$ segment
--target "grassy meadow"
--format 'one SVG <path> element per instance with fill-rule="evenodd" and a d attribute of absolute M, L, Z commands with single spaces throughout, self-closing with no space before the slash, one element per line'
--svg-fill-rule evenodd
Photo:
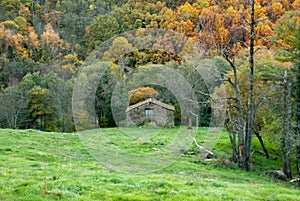
<path fill-rule="evenodd" d="M 198 153 L 198 149 L 191 143 L 188 150 L 182 151 L 177 160 L 164 168 L 143 174 L 126 173 L 113 170 L 105 167 L 92 156 L 80 138 L 86 133 L 45 133 L 33 130 L 0 130 L 0 200 L 6 201 L 23 200 L 80 200 L 84 201 L 89 200 L 147 200 L 151 201 L 168 200 L 172 201 L 199 200 L 290 200 L 300 200 L 300 190 L 287 182 L 277 181 L 265 175 L 264 172 L 268 170 L 281 169 L 280 152 L 275 145 L 268 144 L 266 145 L 272 157 L 277 157 L 278 161 L 270 160 L 265 160 L 263 155 L 258 151 L 253 151 L 252 171 L 248 172 L 236 169 L 234 164 L 226 163 L 225 158 L 230 158 L 230 147 L 227 133 L 218 133 L 215 143 L 206 142 L 206 128 L 202 128 L 196 132 L 195 128 L 192 132 L 196 137 L 199 144 L 209 145 L 214 153 L 223 157 L 212 161 L 203 161 L 203 153 Z M 148 139 L 139 140 L 138 134 L 143 132 L 143 128 L 132 128 L 124 132 L 117 128 L 103 129 L 104 134 L 110 137 L 111 142 L 117 147 L 129 153 L 150 153 L 162 148 L 170 143 L 174 133 L 179 130 L 169 128 L 158 131 L 154 129 L 157 133 Z M 128 132 L 134 132 L 136 139 L 130 141 L 123 137 Z M 253 143 L 254 150 L 260 149 L 258 141 L 254 138 Z M 184 129 L 179 131 L 183 134 L 190 132 Z"/>

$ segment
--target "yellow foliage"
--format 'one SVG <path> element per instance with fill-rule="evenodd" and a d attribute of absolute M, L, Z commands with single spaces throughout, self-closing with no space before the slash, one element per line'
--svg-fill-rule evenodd
<path fill-rule="evenodd" d="M 186 3 L 178 8 L 178 11 L 179 19 L 184 20 L 192 19 L 191 20 L 197 19 L 197 18 L 199 14 L 199 12 L 198 12 L 196 7 L 194 7 L 190 4 L 187 1 Z"/>
<path fill-rule="evenodd" d="M 14 21 L 8 20 L 0 23 L 0 27 L 5 27 L 3 28 L 15 30 L 17 31 L 19 28 L 19 27 Z"/>
<path fill-rule="evenodd" d="M 89 8 L 91 11 L 95 9 L 95 5 L 93 4 L 92 3 L 89 7 Z"/>
<path fill-rule="evenodd" d="M 193 39 L 192 38 L 188 38 L 188 39 L 185 43 L 183 48 L 180 54 L 182 56 L 183 56 L 185 60 L 189 60 L 193 58 L 194 54 L 194 45 L 195 43 Z"/>
<path fill-rule="evenodd" d="M 235 44 L 232 51 L 234 52 L 234 53 L 242 50 L 244 48 L 242 47 L 240 42 L 239 42 Z"/>
<path fill-rule="evenodd" d="M 127 54 L 136 50 L 128 41 L 126 38 L 122 37 L 118 37 L 113 40 L 112 44 L 109 49 L 109 50 L 105 52 L 103 56 L 103 60 L 107 61 L 118 62 L 119 59 L 123 56 Z"/>
<path fill-rule="evenodd" d="M 281 3 L 277 2 L 275 3 L 273 3 L 272 6 L 272 11 L 275 16 L 276 14 L 276 17 L 278 17 L 282 15 L 285 11 Z"/>
<path fill-rule="evenodd" d="M 72 75 L 76 75 L 77 71 L 79 66 L 82 65 L 83 61 L 79 59 L 77 54 L 75 53 L 73 54 L 69 54 L 65 56 L 64 57 L 62 68 L 68 70 Z"/>
<path fill-rule="evenodd" d="M 215 24 L 216 36 L 218 39 L 221 45 L 225 45 L 227 41 L 229 34 L 229 30 L 224 27 L 224 18 L 221 16 L 223 15 L 217 14 L 215 20 Z"/>
<path fill-rule="evenodd" d="M 259 19 L 266 18 L 266 8 L 262 7 L 257 1 L 255 4 L 255 11 L 254 13 L 255 19 Z"/>
<path fill-rule="evenodd" d="M 164 13 L 163 16 L 166 21 L 171 20 L 173 18 L 174 14 L 174 13 L 171 9 L 167 9 Z"/>
<path fill-rule="evenodd" d="M 288 9 L 289 7 L 289 3 L 290 5 L 289 0 L 278 0 L 282 5 L 284 9 Z"/>

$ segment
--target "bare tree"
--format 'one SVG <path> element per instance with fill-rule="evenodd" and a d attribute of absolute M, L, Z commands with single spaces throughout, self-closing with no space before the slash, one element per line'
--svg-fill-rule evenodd
<path fill-rule="evenodd" d="M 50 83 L 49 88 L 50 92 L 51 102 L 53 104 L 53 108 L 55 108 L 55 113 L 57 117 L 57 123 L 59 122 L 61 125 L 61 131 L 64 132 L 68 132 L 72 131 L 73 122 L 72 121 L 72 110 L 71 106 L 72 100 L 71 101 L 72 93 L 72 83 L 69 81 L 65 81 L 61 79 L 57 79 L 59 80 L 55 83 Z"/>
<path fill-rule="evenodd" d="M 7 127 L 12 128 L 17 128 L 18 119 L 20 118 L 21 112 L 24 107 L 26 103 L 26 99 L 25 98 L 18 90 L 16 86 L 11 86 L 13 87 L 8 87 L 4 92 L 3 94 L 0 94 L 0 108 L 2 119 L 4 119 L 7 124 Z"/>

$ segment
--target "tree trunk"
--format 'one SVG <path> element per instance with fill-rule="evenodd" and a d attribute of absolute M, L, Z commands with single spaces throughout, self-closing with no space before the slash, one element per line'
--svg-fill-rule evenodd
<path fill-rule="evenodd" d="M 282 134 L 281 139 L 282 153 L 283 171 L 288 178 L 291 178 L 290 164 L 289 153 L 288 155 L 289 149 L 289 142 L 287 132 L 287 125 L 290 117 L 288 117 L 287 108 L 288 110 L 288 97 L 287 97 L 290 92 L 288 92 L 287 73 L 285 70 L 283 85 L 284 86 L 283 93 L 283 97 L 282 116 Z"/>
<path fill-rule="evenodd" d="M 291 83 L 289 83 L 288 85 L 287 108 L 288 106 L 287 123 L 287 127 L 288 127 L 286 139 L 287 158 L 287 162 L 286 166 L 287 166 L 286 170 L 287 174 L 287 177 L 291 179 L 292 178 L 291 165 L 291 156 L 290 158 L 291 152 L 291 137 L 292 133 L 291 122 L 291 88 Z"/>
<path fill-rule="evenodd" d="M 235 71 L 235 87 L 237 100 L 238 118 L 238 157 L 238 167 L 244 169 L 245 165 L 245 148 L 244 150 L 245 144 L 244 133 L 245 129 L 244 122 L 243 114 L 243 110 L 242 101 L 239 88 L 237 75 L 236 68 Z"/>
<path fill-rule="evenodd" d="M 234 133 L 232 133 L 232 137 L 231 135 L 230 139 L 232 147 L 232 160 L 235 162 L 237 162 L 237 157 L 236 142 L 236 134 Z"/>
<path fill-rule="evenodd" d="M 245 142 L 246 140 L 245 149 L 245 168 L 246 170 L 250 170 L 251 147 L 254 119 L 253 109 L 254 83 L 254 45 L 255 35 L 254 31 L 255 27 L 255 23 L 254 13 L 255 9 L 254 4 L 255 6 L 255 0 L 251 0 L 251 12 L 250 33 L 250 49 L 249 70 L 249 88 L 248 93 L 249 93 L 247 109 L 246 127 L 246 131 Z"/>
<path fill-rule="evenodd" d="M 188 125 L 187 129 L 192 129 L 192 123 L 191 112 L 189 112 L 188 115 Z"/>
<path fill-rule="evenodd" d="M 230 143 L 231 143 L 232 153 L 232 160 L 236 163 L 238 160 L 237 152 L 236 147 L 236 132 L 234 123 L 231 120 L 232 128 L 233 126 L 232 131 L 232 133 L 228 124 L 228 122 L 225 123 L 226 128 L 229 135 Z M 230 115 L 230 113 L 227 114 Z M 230 116 L 229 117 L 230 119 Z"/>
<path fill-rule="evenodd" d="M 298 159 L 296 161 L 296 170 L 298 175 L 300 175 L 300 163 Z M 299 148 L 300 147 L 298 147 L 297 152 Z M 298 153 L 297 153 L 298 155 L 300 154 Z"/>
<path fill-rule="evenodd" d="M 245 149 L 244 151 L 245 144 L 245 140 L 244 136 L 245 130 L 243 114 L 243 108 L 242 99 L 239 87 L 238 77 L 237 73 L 237 69 L 235 65 L 231 60 L 226 57 L 225 58 L 229 63 L 230 64 L 234 74 L 234 80 L 233 84 L 236 101 L 237 117 L 237 121 L 236 128 L 238 136 L 238 152 L 237 157 L 238 167 L 242 169 L 246 168 L 245 167 Z M 233 124 L 235 124 L 234 121 Z"/>
<path fill-rule="evenodd" d="M 297 124 L 295 136 L 296 144 L 296 151 L 295 155 L 296 159 L 296 171 L 299 176 L 300 174 L 300 61 L 299 56 L 300 58 L 300 53 L 298 53 L 298 60 L 296 64 L 296 73 L 297 78 L 296 83 L 296 118 Z M 299 50 L 298 48 L 298 52 L 300 52 Z"/>
<path fill-rule="evenodd" d="M 267 149 L 266 148 L 264 144 L 262 136 L 258 133 L 254 132 L 254 133 L 258 139 L 260 143 L 264 153 L 265 153 L 266 159 L 269 159 L 270 157 L 270 156 Z"/>

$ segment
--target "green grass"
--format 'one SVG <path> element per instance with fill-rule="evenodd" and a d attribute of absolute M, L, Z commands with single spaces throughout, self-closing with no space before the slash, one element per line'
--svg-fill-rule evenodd
<path fill-rule="evenodd" d="M 147 174 L 133 174 L 118 172 L 103 166 L 91 155 L 76 133 L 67 134 L 57 133 L 47 133 L 31 130 L 24 131 L 6 130 L 0 130 L 0 200 L 85 200 L 173 200 L 268 200 L 300 200 L 300 191 L 287 182 L 276 181 L 264 175 L 264 171 L 270 169 L 280 169 L 280 161 L 265 160 L 261 154 L 254 152 L 252 171 L 248 172 L 232 168 L 225 168 L 220 165 L 221 161 L 208 162 L 202 161 L 200 155 L 189 155 L 181 154 L 175 162 L 164 168 Z M 152 137 L 146 137 L 140 133 L 144 132 L 144 128 L 124 128 L 122 133 L 118 128 L 102 129 L 105 136 L 110 137 L 106 144 L 115 146 L 129 154 L 147 154 L 156 153 L 153 148 L 162 149 L 172 141 L 177 129 L 165 129 L 161 131 L 155 129 L 151 130 Z M 202 128 L 195 134 L 199 143 L 209 146 L 216 153 L 225 157 L 230 157 L 230 149 L 226 133 L 216 134 L 216 143 L 209 142 L 205 135 L 206 129 Z M 271 151 L 271 155 L 280 158 L 280 153 L 271 144 L 267 144 L 267 148 Z M 88 131 L 80 134 L 82 136 L 100 131 Z M 258 142 L 254 138 L 253 145 L 260 149 Z M 188 151 L 198 151 L 192 144 Z M 179 130 L 180 134 L 187 134 L 187 130 Z"/>

